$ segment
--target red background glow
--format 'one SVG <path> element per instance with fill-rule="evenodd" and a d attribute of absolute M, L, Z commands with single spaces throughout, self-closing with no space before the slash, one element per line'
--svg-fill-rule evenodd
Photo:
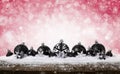
<path fill-rule="evenodd" d="M 42 42 L 45 42 L 52 49 L 53 46 L 61 39 L 62 39 L 71 47 L 80 41 L 87 48 L 93 44 L 95 40 L 98 40 L 99 42 L 104 44 L 107 50 L 112 50 L 118 52 L 120 52 L 120 45 L 119 47 L 120 39 L 120 34 L 119 36 L 120 30 L 120 0 L 0 0 L 0 55 L 5 55 L 7 49 L 13 50 L 16 45 L 20 43 L 25 42 L 28 47 L 33 46 L 35 50 L 39 47 Z"/>

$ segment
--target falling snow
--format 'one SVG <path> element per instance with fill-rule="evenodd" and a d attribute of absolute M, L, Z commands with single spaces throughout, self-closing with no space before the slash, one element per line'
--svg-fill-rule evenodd
<path fill-rule="evenodd" d="M 36 50 L 42 42 L 45 42 L 52 50 L 52 48 L 61 38 L 71 47 L 78 42 L 81 41 L 86 48 L 94 43 L 95 40 L 98 40 L 99 42 L 104 44 L 107 50 L 111 49 L 115 51 L 116 52 L 120 52 L 120 45 L 119 47 L 120 39 L 120 34 L 119 36 L 120 30 L 120 5 L 120 1 L 118 0 L 108 0 L 110 1 L 104 0 L 55 0 L 1 0 L 0 3 L 0 51 L 0 55 L 4 55 L 5 54 L 7 49 L 13 50 L 15 46 L 16 45 L 22 42 L 25 42 L 28 47 L 33 46 Z"/>

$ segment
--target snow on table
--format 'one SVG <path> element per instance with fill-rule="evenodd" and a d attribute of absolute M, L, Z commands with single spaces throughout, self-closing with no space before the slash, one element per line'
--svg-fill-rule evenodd
<path fill-rule="evenodd" d="M 14 55 L 9 57 L 3 56 L 1 56 L 0 59 L 0 70 L 22 70 L 29 71 L 33 70 L 31 71 L 37 71 L 35 70 L 40 71 L 97 71 L 112 70 L 118 70 L 116 71 L 120 70 L 120 55 L 115 55 L 112 57 L 107 57 L 106 60 L 100 60 L 98 56 L 94 57 L 82 55 L 80 55 L 76 57 L 59 58 L 57 57 L 49 57 L 42 55 L 36 55 L 35 57 L 31 56 L 28 56 L 22 59 L 16 59 L 16 55 Z"/>

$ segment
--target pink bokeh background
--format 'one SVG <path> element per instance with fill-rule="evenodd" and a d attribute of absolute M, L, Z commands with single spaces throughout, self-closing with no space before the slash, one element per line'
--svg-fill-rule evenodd
<path fill-rule="evenodd" d="M 93 44 L 95 40 L 97 40 L 101 43 L 105 45 L 107 51 L 108 50 L 112 50 L 115 52 L 120 53 L 120 44 L 119 46 L 120 40 L 120 34 L 119 36 L 120 30 L 120 0 L 0 0 L 0 55 L 5 55 L 7 51 L 7 49 L 9 49 L 13 51 L 15 46 L 20 43 L 25 42 L 29 49 L 32 45 L 33 46 L 35 50 L 39 47 L 42 42 L 43 42 L 47 45 L 52 49 L 55 44 L 61 39 L 63 39 L 69 46 L 71 48 L 80 41 L 84 46 L 85 44 L 86 49 Z"/>

